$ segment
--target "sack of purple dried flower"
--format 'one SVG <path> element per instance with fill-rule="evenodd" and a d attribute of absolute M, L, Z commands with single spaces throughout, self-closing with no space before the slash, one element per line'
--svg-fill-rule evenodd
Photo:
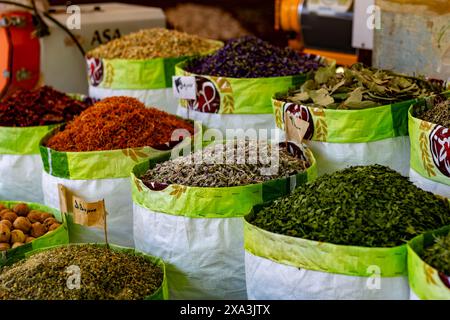
<path fill-rule="evenodd" d="M 303 54 L 289 48 L 280 48 L 253 36 L 245 36 L 227 41 L 225 46 L 213 54 L 193 59 L 177 65 L 176 74 L 182 76 L 195 76 L 196 88 L 196 100 L 180 99 L 177 114 L 187 118 L 203 121 L 206 126 L 219 129 L 225 132 L 226 129 L 271 129 L 276 127 L 272 116 L 271 97 L 275 92 L 285 90 L 306 80 L 306 74 L 317 69 L 325 64 L 325 60 L 319 56 Z"/>

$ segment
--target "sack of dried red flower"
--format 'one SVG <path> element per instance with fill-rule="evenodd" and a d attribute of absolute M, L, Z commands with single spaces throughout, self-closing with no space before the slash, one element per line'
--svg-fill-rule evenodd
<path fill-rule="evenodd" d="M 148 106 L 156 106 L 168 112 L 175 113 L 177 102 L 172 90 L 172 77 L 175 73 L 174 66 L 190 57 L 212 52 L 220 48 L 223 44 L 218 42 L 174 30 L 170 30 L 159 28 L 151 28 L 127 35 L 104 44 L 88 52 L 86 58 L 89 77 L 89 95 L 100 99 L 113 96 L 124 95 L 137 98 Z"/>
<path fill-rule="evenodd" d="M 206 126 L 219 129 L 224 132 L 228 129 L 275 129 L 275 122 L 272 116 L 271 97 L 275 92 L 285 90 L 306 80 L 306 74 L 315 70 L 326 63 L 325 59 L 318 56 L 299 53 L 289 48 L 279 48 L 253 36 L 247 36 L 229 40 L 222 49 L 208 56 L 196 58 L 176 65 L 176 75 L 194 77 L 196 84 L 196 100 L 180 99 L 177 114 L 183 117 L 202 121 Z"/>
<path fill-rule="evenodd" d="M 133 247 L 132 208 L 129 178 L 132 167 L 138 162 L 164 154 L 169 154 L 173 151 L 190 145 L 192 136 L 195 130 L 193 124 L 168 113 L 152 108 L 147 108 L 135 98 L 123 97 L 111 97 L 98 102 L 79 115 L 75 120 L 64 127 L 55 129 L 42 140 L 40 148 L 44 167 L 43 180 L 44 203 L 58 209 L 60 205 L 58 184 L 62 184 L 73 194 L 89 202 L 104 199 L 107 213 L 108 238 L 111 243 Z M 69 218 L 71 242 L 104 242 L 104 232 L 100 229 L 75 223 Z M 172 135 L 176 129 L 186 138 L 179 142 L 179 134 L 172 142 Z"/>
<path fill-rule="evenodd" d="M 19 91 L 0 102 L 0 199 L 12 199 L 36 202 L 42 202 L 41 177 L 42 165 L 39 154 L 39 142 L 50 130 L 62 123 L 72 120 L 74 116 L 86 109 L 91 103 L 90 99 L 82 96 L 70 96 L 45 86 L 28 91 Z"/>

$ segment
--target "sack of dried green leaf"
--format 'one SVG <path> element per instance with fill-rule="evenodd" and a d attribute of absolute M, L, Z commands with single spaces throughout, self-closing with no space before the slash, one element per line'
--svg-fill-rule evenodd
<path fill-rule="evenodd" d="M 270 167 L 270 163 L 241 163 L 238 159 L 247 161 L 255 146 L 249 142 L 245 144 L 245 152 L 243 156 L 238 156 L 230 163 L 224 163 L 220 153 L 224 145 L 227 156 L 240 149 L 233 140 L 223 143 L 219 142 L 191 155 L 168 160 L 168 156 L 142 163 L 133 168 L 132 183 L 134 231 L 134 239 L 136 248 L 144 252 L 161 257 L 168 263 L 168 276 L 171 295 L 174 299 L 246 299 L 243 240 L 243 222 L 242 217 L 250 211 L 253 205 L 274 199 L 287 194 L 295 187 L 300 187 L 305 182 L 316 177 L 315 159 L 308 149 L 303 151 L 297 146 L 290 143 L 289 148 L 293 155 L 282 146 L 279 156 L 279 171 L 262 173 L 261 169 Z M 199 157 L 205 157 L 203 162 L 196 162 Z"/>
<path fill-rule="evenodd" d="M 175 73 L 174 65 L 191 57 L 213 52 L 223 46 L 221 42 L 207 39 L 174 30 L 170 30 L 159 28 L 151 28 L 136 32 L 111 41 L 96 48 L 87 53 L 86 59 L 88 68 L 89 80 L 89 95 L 94 98 L 102 99 L 113 96 L 126 96 L 135 97 L 148 106 L 157 106 L 163 110 L 172 113 L 176 113 L 177 99 L 173 96 L 172 83 L 172 77 Z"/>
<path fill-rule="evenodd" d="M 399 75 L 389 71 L 365 67 L 357 63 L 349 68 L 338 68 L 334 65 L 321 68 L 315 73 L 314 78 L 306 81 L 301 87 L 274 95 L 272 102 L 276 124 L 282 136 L 284 129 L 284 116 L 287 112 L 309 123 L 305 138 L 308 145 L 317 157 L 319 174 L 328 173 L 353 165 L 367 165 L 376 163 L 388 166 L 407 176 L 409 169 L 409 146 L 407 116 L 409 106 L 418 99 L 444 91 L 444 86 L 441 82 L 428 81 L 422 78 Z"/>
<path fill-rule="evenodd" d="M 159 300 L 168 299 L 168 290 L 164 262 L 160 259 L 142 253 L 134 249 L 102 244 L 71 244 L 73 245 L 55 246 L 29 252 L 24 259 L 2 269 L 0 276 L 0 300 L 109 300 Z"/>
<path fill-rule="evenodd" d="M 257 206 L 252 213 L 245 217 L 244 238 L 248 298 L 255 299 L 409 299 L 409 290 L 407 274 L 406 242 L 425 232 L 450 225 L 450 207 L 448 202 L 418 188 L 405 177 L 386 167 L 377 165 L 353 167 L 320 177 L 295 190 L 289 195 L 265 206 Z"/>
<path fill-rule="evenodd" d="M 409 132 L 411 149 L 410 162 L 410 170 L 409 174 L 412 181 L 418 186 L 426 190 L 445 197 L 450 198 L 450 154 L 449 150 L 450 142 L 450 93 L 445 93 L 447 94 L 434 96 L 412 106 L 409 111 L 408 118 Z"/>
<path fill-rule="evenodd" d="M 450 300 L 450 227 L 445 227 L 433 232 L 426 233 L 415 238 L 408 243 L 408 270 L 409 282 L 411 289 L 411 300 L 421 299 L 434 300 Z"/>

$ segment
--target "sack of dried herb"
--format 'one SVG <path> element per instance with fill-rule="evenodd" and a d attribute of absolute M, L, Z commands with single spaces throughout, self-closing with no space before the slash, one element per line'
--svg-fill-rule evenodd
<path fill-rule="evenodd" d="M 319 174 L 328 173 L 353 165 L 368 165 L 376 163 L 386 165 L 407 176 L 409 169 L 409 146 L 407 116 L 409 106 L 418 99 L 444 91 L 444 85 L 438 81 L 428 81 L 422 78 L 396 74 L 390 71 L 364 67 L 360 64 L 356 64 L 349 68 L 338 69 L 334 64 L 318 69 L 313 77 L 300 86 L 285 92 L 276 93 L 272 100 L 274 118 L 282 135 L 284 131 L 284 113 L 289 113 L 309 123 L 308 133 L 305 137 L 307 144 L 317 157 Z"/>
<path fill-rule="evenodd" d="M 198 125 L 195 131 L 192 123 L 159 110 L 147 108 L 135 98 L 123 97 L 112 97 L 101 100 L 85 111 L 72 122 L 64 127 L 55 129 L 41 141 L 40 148 L 43 165 L 42 178 L 42 187 L 44 194 L 44 203 L 55 208 L 60 208 L 58 184 L 61 184 L 76 196 L 90 202 L 98 201 L 104 199 L 107 213 L 108 237 L 110 243 L 131 247 L 133 246 L 132 206 L 129 178 L 131 170 L 135 164 L 149 158 L 171 153 L 174 148 L 183 148 L 191 143 L 193 135 L 181 141 L 171 141 L 173 130 L 182 129 L 187 133 L 193 134 L 201 131 Z M 99 228 L 77 224 L 69 219 L 70 242 L 104 242 L 104 231 Z"/>
<path fill-rule="evenodd" d="M 404 176 L 382 165 L 353 167 L 323 176 L 295 190 L 289 195 L 263 207 L 255 207 L 253 212 L 245 217 L 244 235 L 246 254 L 247 291 L 250 299 L 409 299 L 406 258 L 406 242 L 425 232 L 450 225 L 450 206 L 448 201 L 418 188 Z"/>
<path fill-rule="evenodd" d="M 270 176 L 262 175 L 259 169 L 270 166 L 259 161 L 253 164 L 241 161 L 248 161 L 256 146 L 255 141 L 238 144 L 234 141 L 220 142 L 198 151 L 191 155 L 169 160 L 167 156 L 142 163 L 134 167 L 132 175 L 134 233 L 135 247 L 144 252 L 162 257 L 168 264 L 168 279 L 172 297 L 176 299 L 246 299 L 243 240 L 243 217 L 256 204 L 265 202 L 287 194 L 293 189 L 316 176 L 316 166 L 314 158 L 308 149 L 304 151 L 290 143 L 289 148 L 296 156 L 289 154 L 283 145 L 279 154 L 279 167 Z M 236 157 L 228 163 L 224 163 L 219 155 L 225 146 L 224 154 L 230 155 L 236 150 Z M 276 147 L 272 151 L 263 154 L 276 156 Z M 205 162 L 192 162 L 202 156 Z M 238 152 L 242 146 L 245 153 L 239 156 Z M 270 147 L 266 142 L 261 142 L 261 146 Z"/>
<path fill-rule="evenodd" d="M 449 149 L 450 145 L 450 94 L 434 96 L 414 105 L 410 108 L 408 116 L 409 118 L 408 124 L 411 149 L 410 156 L 410 170 L 409 174 L 412 181 L 418 186 L 426 190 L 445 197 L 450 198 L 450 153 Z"/>
<path fill-rule="evenodd" d="M 56 245 L 69 243 L 68 227 L 66 217 L 59 211 L 41 204 L 15 201 L 6 201 L 0 200 L 0 226 L 2 230 L 0 233 L 0 250 L 4 254 L 0 256 L 0 266 L 11 264 L 23 258 L 31 251 Z M 56 225 L 50 229 L 50 223 Z M 24 229 L 24 219 L 26 224 Z M 17 237 L 17 241 L 12 239 Z"/>
<path fill-rule="evenodd" d="M 43 198 L 41 186 L 41 177 L 42 165 L 39 154 L 39 142 L 45 134 L 58 125 L 71 120 L 91 104 L 90 99 L 80 95 L 74 95 L 70 96 L 46 86 L 42 86 L 33 90 L 21 90 L 0 101 L 0 199 L 12 199 L 35 202 L 42 202 Z"/>
<path fill-rule="evenodd" d="M 197 88 L 195 100 L 180 99 L 177 114 L 183 117 L 202 121 L 207 127 L 221 129 L 224 133 L 226 129 L 273 129 L 275 124 L 271 115 L 272 111 L 270 99 L 275 92 L 286 90 L 291 86 L 303 83 L 306 79 L 305 74 L 325 64 L 325 59 L 318 56 L 302 54 L 288 48 L 279 48 L 253 36 L 245 36 L 227 41 L 225 46 L 212 55 L 189 60 L 176 66 L 176 74 L 195 77 Z"/>
<path fill-rule="evenodd" d="M 162 300 L 168 299 L 167 280 L 165 274 L 165 265 L 162 260 L 129 248 L 100 244 L 72 244 L 55 246 L 45 249 L 40 249 L 27 253 L 26 258 L 0 270 L 0 300 Z"/>
<path fill-rule="evenodd" d="M 207 39 L 174 30 L 170 30 L 159 28 L 151 28 L 142 30 L 111 41 L 88 52 L 86 57 L 89 79 L 89 95 L 99 99 L 114 96 L 128 96 L 137 98 L 146 105 L 157 106 L 163 110 L 172 113 L 176 113 L 177 99 L 173 96 L 172 83 L 172 77 L 175 72 L 174 66 L 190 57 L 211 53 L 224 45 L 220 42 Z"/>
<path fill-rule="evenodd" d="M 409 282 L 411 289 L 411 300 L 423 299 L 424 300 L 450 300 L 450 227 L 444 227 L 444 228 L 431 232 L 426 233 L 415 238 L 408 243 L 408 272 Z"/>

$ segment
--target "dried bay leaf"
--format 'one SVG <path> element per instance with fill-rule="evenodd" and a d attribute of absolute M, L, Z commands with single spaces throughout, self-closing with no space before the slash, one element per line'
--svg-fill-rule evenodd
<path fill-rule="evenodd" d="M 311 90 L 309 93 L 309 95 L 313 101 L 314 104 L 322 106 L 326 106 L 334 102 L 334 99 L 329 95 L 328 91 L 322 88 L 323 89 L 315 90 Z"/>

